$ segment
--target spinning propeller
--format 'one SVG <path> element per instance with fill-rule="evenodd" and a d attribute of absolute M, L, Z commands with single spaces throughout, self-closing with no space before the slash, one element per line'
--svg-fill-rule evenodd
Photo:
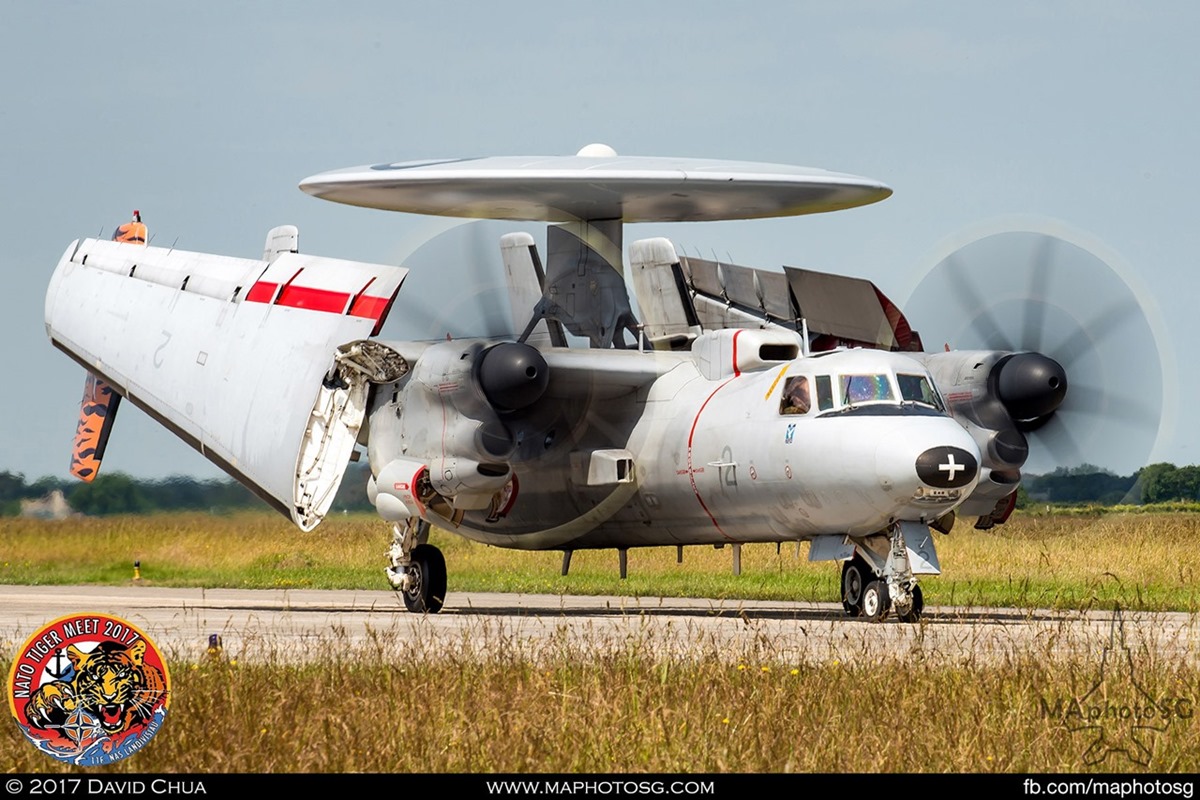
<path fill-rule="evenodd" d="M 388 319 L 381 333 L 383 339 L 414 341 L 471 338 L 516 339 L 526 321 L 511 319 L 504 270 L 499 244 L 502 234 L 520 230 L 537 231 L 538 224 L 475 220 L 459 223 L 427 239 L 409 253 L 401 255 L 400 264 L 411 270 L 403 288 L 403 297 L 421 298 L 425 303 L 399 306 Z"/>
<path fill-rule="evenodd" d="M 1058 467 L 1092 463 L 1126 475 L 1146 464 L 1158 434 L 1164 395 L 1164 368 L 1146 309 L 1121 275 L 1095 253 L 1048 232 L 1010 231 L 983 236 L 959 248 L 936 264 L 917 285 L 905 307 L 905 315 L 919 331 L 929 351 L 944 342 L 953 350 L 995 350 L 1016 353 L 996 364 L 988 382 L 1018 430 L 1029 437 L 1028 472 L 1043 473 Z M 1012 435 L 1010 445 L 1018 448 L 1020 436 Z"/>

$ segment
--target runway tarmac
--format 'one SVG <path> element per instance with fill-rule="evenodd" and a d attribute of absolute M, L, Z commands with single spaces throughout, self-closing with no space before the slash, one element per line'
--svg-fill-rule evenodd
<path fill-rule="evenodd" d="M 878 624 L 845 617 L 839 604 L 822 603 L 450 592 L 440 615 L 408 614 L 399 596 L 389 591 L 177 589 L 139 586 L 0 586 L 0 648 L 11 655 L 42 624 L 63 615 L 91 611 L 120 616 L 142 629 L 176 664 L 206 658 L 209 634 L 221 635 L 225 656 L 246 661 L 289 661 L 348 654 L 353 651 L 380 652 L 386 657 L 431 659 L 476 654 L 545 657 L 568 651 L 584 656 L 632 649 L 658 657 L 739 659 L 750 655 L 787 662 L 838 660 L 844 663 L 917 658 L 929 663 L 989 662 L 1030 653 L 1052 658 L 1100 657 L 1106 645 L 1129 646 L 1132 652 L 1200 664 L 1200 614 L 1124 612 L 1116 625 L 1113 612 L 1067 612 L 1044 610 L 930 607 L 918 625 L 890 621 Z"/>

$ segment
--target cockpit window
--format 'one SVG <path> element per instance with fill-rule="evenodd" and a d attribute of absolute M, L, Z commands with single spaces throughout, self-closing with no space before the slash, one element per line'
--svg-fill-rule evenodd
<path fill-rule="evenodd" d="M 912 374 L 898 374 L 897 379 L 902 399 L 906 401 L 913 401 L 934 407 L 940 411 L 944 410 L 941 400 L 924 375 Z"/>
<path fill-rule="evenodd" d="M 820 411 L 825 411 L 833 408 L 833 402 L 831 378 L 829 375 L 819 375 L 815 377 L 818 402 L 818 407 Z"/>
<path fill-rule="evenodd" d="M 840 377 L 842 403 L 848 405 L 873 401 L 885 401 L 895 399 L 887 374 L 875 374 L 873 375 L 844 375 Z"/>
<path fill-rule="evenodd" d="M 807 376 L 795 376 L 787 379 L 781 400 L 780 414 L 806 414 L 810 410 L 811 404 L 808 380 Z"/>

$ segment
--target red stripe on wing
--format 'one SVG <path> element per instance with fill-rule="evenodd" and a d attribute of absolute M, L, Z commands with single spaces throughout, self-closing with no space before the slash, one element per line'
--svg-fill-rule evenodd
<path fill-rule="evenodd" d="M 365 295 L 361 295 L 354 302 L 349 312 L 352 316 L 367 318 L 378 321 L 390 302 L 390 298 L 386 297 L 374 297 Z"/>
<path fill-rule="evenodd" d="M 245 300 L 251 302 L 270 303 L 273 296 L 278 285 L 277 283 L 265 282 L 260 281 L 254 284 L 245 296 Z"/>
<path fill-rule="evenodd" d="M 339 292 L 309 287 L 298 286 L 290 284 L 284 287 L 275 303 L 277 305 L 341 314 L 345 311 L 351 295 L 345 292 Z"/>

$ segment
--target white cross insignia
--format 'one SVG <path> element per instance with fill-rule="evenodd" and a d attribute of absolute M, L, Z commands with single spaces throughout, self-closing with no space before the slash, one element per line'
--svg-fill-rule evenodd
<path fill-rule="evenodd" d="M 957 464 L 953 453 L 947 454 L 947 462 L 938 466 L 939 471 L 948 473 L 948 482 L 953 482 L 958 471 L 966 471 L 967 467 L 962 464 Z"/>

